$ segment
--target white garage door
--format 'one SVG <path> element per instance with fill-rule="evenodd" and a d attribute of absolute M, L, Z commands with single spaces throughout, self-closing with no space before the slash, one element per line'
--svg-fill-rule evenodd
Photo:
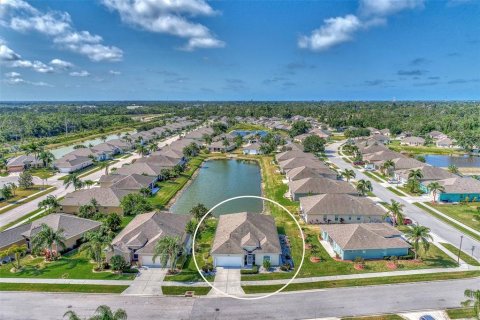
<path fill-rule="evenodd" d="M 215 257 L 215 266 L 224 267 L 242 267 L 243 265 L 243 257 L 241 256 L 217 256 L 219 257 Z"/>
<path fill-rule="evenodd" d="M 158 256 L 155 260 L 155 262 L 153 262 L 152 256 L 141 256 L 141 262 L 142 266 L 155 267 L 161 267 L 161 265 L 159 257 Z"/>

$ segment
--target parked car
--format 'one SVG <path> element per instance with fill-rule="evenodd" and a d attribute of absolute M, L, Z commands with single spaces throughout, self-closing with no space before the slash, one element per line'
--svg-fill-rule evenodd
<path fill-rule="evenodd" d="M 403 223 L 405 225 L 412 225 L 413 223 L 413 221 L 412 220 L 408 218 L 404 218 Z"/>
<path fill-rule="evenodd" d="M 360 161 L 355 161 L 354 160 L 353 165 L 363 166 L 365 163 L 366 162 Z"/>
<path fill-rule="evenodd" d="M 387 182 L 390 184 L 398 184 L 399 182 L 399 181 L 393 178 L 389 179 Z"/>
<path fill-rule="evenodd" d="M 424 315 L 419 318 L 419 320 L 436 320 L 433 316 L 426 314 L 428 315 Z"/>

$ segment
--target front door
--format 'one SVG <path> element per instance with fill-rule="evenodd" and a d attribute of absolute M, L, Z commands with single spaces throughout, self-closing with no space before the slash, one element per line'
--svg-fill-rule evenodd
<path fill-rule="evenodd" d="M 246 265 L 248 266 L 252 266 L 255 262 L 255 258 L 254 254 L 247 254 Z"/>

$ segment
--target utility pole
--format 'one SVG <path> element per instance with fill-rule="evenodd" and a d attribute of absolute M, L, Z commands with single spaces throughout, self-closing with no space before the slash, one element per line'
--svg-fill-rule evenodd
<path fill-rule="evenodd" d="M 464 236 L 462 234 L 460 237 L 460 241 L 458 253 L 457 262 L 459 265 L 461 251 L 463 239 Z"/>

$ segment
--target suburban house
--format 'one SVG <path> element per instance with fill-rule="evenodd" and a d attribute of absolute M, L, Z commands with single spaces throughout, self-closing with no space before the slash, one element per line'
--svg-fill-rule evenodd
<path fill-rule="evenodd" d="M 295 158 L 306 158 L 315 159 L 315 158 L 312 154 L 308 153 L 298 150 L 291 150 L 287 151 L 276 154 L 275 158 L 278 163 Z M 289 147 L 296 147 L 296 145 L 294 144 L 290 144 Z"/>
<path fill-rule="evenodd" d="M 80 156 L 73 154 L 67 154 L 62 157 L 54 161 L 54 167 L 60 171 L 58 172 L 65 173 L 71 173 L 80 170 L 94 164 L 93 161 L 90 157 Z"/>
<path fill-rule="evenodd" d="M 106 143 L 110 145 L 115 147 L 120 150 L 120 153 L 124 153 L 132 150 L 134 146 L 133 144 L 123 139 L 111 139 L 113 140 L 108 140 Z"/>
<path fill-rule="evenodd" d="M 127 190 L 131 192 L 139 192 L 141 189 L 146 188 L 150 189 L 153 194 L 159 189 L 155 189 L 155 184 L 157 180 L 158 180 L 156 176 L 151 176 L 139 174 L 132 174 L 127 176 L 118 174 L 111 174 L 109 175 L 104 175 L 100 177 L 99 182 L 101 188 L 110 188 L 122 190 Z"/>
<path fill-rule="evenodd" d="M 319 194 L 345 194 L 358 195 L 358 193 L 353 186 L 348 183 L 348 182 L 329 179 L 327 178 L 307 178 L 288 182 L 289 190 L 289 195 L 293 200 L 298 201 L 302 197 L 314 195 Z"/>
<path fill-rule="evenodd" d="M 262 265 L 264 260 L 269 260 L 272 266 L 278 266 L 281 262 L 281 255 L 282 251 L 277 230 L 273 216 L 254 213 L 241 212 L 243 213 L 237 213 L 220 215 L 211 252 L 215 267 L 250 267 L 254 265 Z"/>
<path fill-rule="evenodd" d="M 231 142 L 228 142 L 228 145 L 224 145 L 224 140 L 219 140 L 221 141 L 215 141 L 208 145 L 208 147 L 207 147 L 210 152 L 227 152 L 231 151 L 235 149 L 235 144 Z"/>
<path fill-rule="evenodd" d="M 451 139 L 447 137 L 446 138 L 440 139 L 436 141 L 436 146 L 440 148 L 454 148 L 455 146 L 455 142 Z"/>
<path fill-rule="evenodd" d="M 429 133 L 428 136 L 435 140 L 440 140 L 448 137 L 447 135 L 439 131 L 434 130 Z"/>
<path fill-rule="evenodd" d="M 451 178 L 458 177 L 458 176 L 445 170 L 441 168 L 436 167 L 424 164 L 420 167 L 413 168 L 402 170 L 395 170 L 394 175 L 395 179 L 402 183 L 407 183 L 409 174 L 411 170 L 415 170 L 419 169 L 422 174 L 422 178 L 419 179 L 422 188 L 424 192 L 428 192 L 426 187 L 430 182 L 435 181 Z"/>
<path fill-rule="evenodd" d="M 338 176 L 337 172 L 331 169 L 327 168 L 313 168 L 305 166 L 300 166 L 302 167 L 297 167 L 290 170 L 286 173 L 286 176 L 289 181 L 293 181 L 307 178 L 318 177 L 323 177 L 336 180 Z"/>
<path fill-rule="evenodd" d="M 331 134 L 328 131 L 317 128 L 316 128 L 312 130 L 308 133 L 319 136 L 320 138 L 327 139 L 329 138 Z"/>
<path fill-rule="evenodd" d="M 243 154 L 246 155 L 256 155 L 263 154 L 262 150 L 261 149 L 261 144 L 259 143 L 251 143 L 243 147 Z"/>
<path fill-rule="evenodd" d="M 173 168 L 174 166 L 183 164 L 181 159 L 167 156 L 158 154 L 153 154 L 149 156 L 141 158 L 135 161 L 135 163 L 146 163 L 154 165 L 154 166 L 169 167 Z"/>
<path fill-rule="evenodd" d="M 60 210 L 66 213 L 77 214 L 81 206 L 90 203 L 93 198 L 98 202 L 98 212 L 107 214 L 112 213 L 123 214 L 123 210 L 121 207 L 121 201 L 123 197 L 132 192 L 129 190 L 124 190 L 109 188 L 92 188 L 90 189 L 82 189 L 67 194 L 60 202 L 61 209 Z"/>
<path fill-rule="evenodd" d="M 38 167 L 43 166 L 43 162 L 39 159 L 35 158 L 35 156 L 31 155 L 21 155 L 16 157 L 15 157 L 8 160 L 6 165 L 8 173 L 15 172 L 22 172 L 26 169 L 30 168 L 31 167 Z"/>
<path fill-rule="evenodd" d="M 411 137 L 406 137 L 402 139 L 400 143 L 401 145 L 418 146 L 423 146 L 425 143 L 425 139 L 420 137 L 410 136 Z"/>
<path fill-rule="evenodd" d="M 375 141 L 375 142 L 368 140 L 367 141 L 359 143 L 356 144 L 360 153 L 363 154 L 370 154 L 383 151 L 388 151 L 389 149 L 384 145 Z"/>
<path fill-rule="evenodd" d="M 469 177 L 460 177 L 456 176 L 456 177 L 449 178 L 437 181 L 444 187 L 445 191 L 441 193 L 437 196 L 439 201 L 448 202 L 457 202 L 464 201 L 468 198 L 469 201 L 480 201 L 480 181 L 476 179 Z"/>
<path fill-rule="evenodd" d="M 116 255 L 120 255 L 124 257 L 127 262 L 138 264 L 140 266 L 157 267 L 161 267 L 160 259 L 153 260 L 154 250 L 156 243 L 161 239 L 167 236 L 178 237 L 179 241 L 183 248 L 183 252 L 189 252 L 191 245 L 191 237 L 185 231 L 185 227 L 191 216 L 184 214 L 175 214 L 167 212 L 156 212 L 151 212 L 138 215 L 112 240 L 112 249 L 107 252 L 107 260 Z M 166 265 L 170 267 L 170 260 Z"/>
<path fill-rule="evenodd" d="M 75 248 L 80 244 L 85 233 L 91 231 L 97 230 L 101 226 L 101 222 L 80 218 L 72 215 L 61 213 L 53 213 L 34 221 L 11 228 L 4 231 L 0 232 L 0 251 L 5 250 L 14 245 L 27 245 L 28 249 L 31 250 L 30 243 L 32 237 L 40 231 L 42 224 L 45 224 L 52 228 L 54 231 L 63 230 L 63 235 L 65 239 L 66 250 Z"/>
<path fill-rule="evenodd" d="M 385 136 L 390 137 L 391 135 L 391 133 L 389 129 L 387 128 L 383 129 L 382 129 L 378 132 L 381 134 Z"/>
<path fill-rule="evenodd" d="M 327 165 L 317 159 L 311 158 L 291 158 L 293 159 L 286 160 L 279 163 L 279 166 L 282 172 L 283 173 L 288 172 L 287 171 L 297 167 L 305 166 L 313 168 L 329 168 Z"/>
<path fill-rule="evenodd" d="M 364 224 L 338 224 L 322 225 L 322 239 L 329 244 L 338 257 L 343 260 L 353 260 L 358 257 L 365 259 L 381 259 L 393 256 L 400 257 L 408 254 L 410 246 L 402 237 L 401 232 L 386 223 L 368 223 Z"/>
<path fill-rule="evenodd" d="M 383 222 L 386 212 L 374 202 L 368 198 L 346 194 L 333 194 L 329 193 L 310 196 L 300 198 L 300 210 L 304 221 L 308 223 L 315 224 L 324 223 L 328 224 L 333 223 L 362 223 Z"/>
<path fill-rule="evenodd" d="M 375 134 L 369 138 L 370 141 L 374 141 L 385 145 L 386 144 L 390 143 L 390 138 L 381 134 Z"/>
<path fill-rule="evenodd" d="M 379 169 L 381 165 L 382 164 L 386 161 L 388 160 L 392 160 L 401 157 L 406 157 L 401 154 L 393 151 L 387 150 L 383 150 L 385 151 L 380 151 L 373 153 L 367 154 L 363 156 L 363 160 L 368 163 L 365 166 L 366 169 L 372 170 Z"/>
<path fill-rule="evenodd" d="M 146 162 L 141 162 L 137 161 L 132 164 L 122 166 L 122 167 L 115 170 L 114 174 L 124 175 L 126 176 L 134 174 L 138 174 L 151 176 L 155 176 L 160 179 L 162 169 L 169 169 L 172 167 L 166 167 Z"/>

